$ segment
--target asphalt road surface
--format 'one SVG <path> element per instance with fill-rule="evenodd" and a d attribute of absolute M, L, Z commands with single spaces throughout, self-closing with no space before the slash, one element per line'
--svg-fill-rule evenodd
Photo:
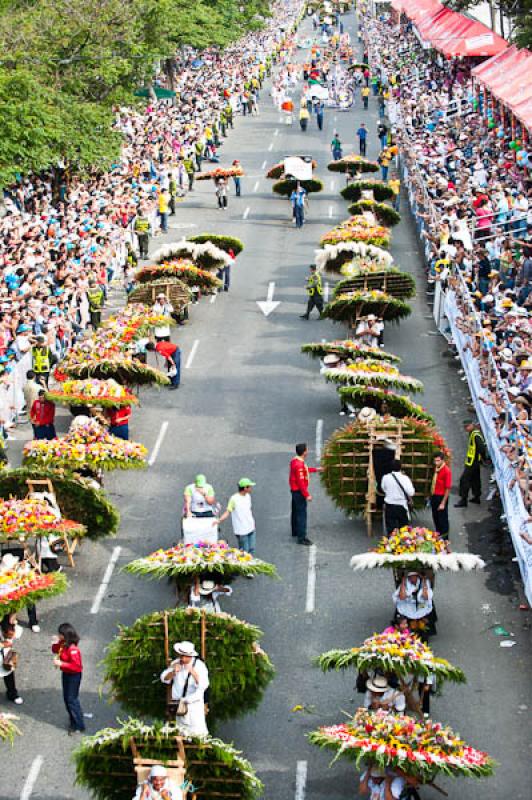
<path fill-rule="evenodd" d="M 178 208 L 167 237 L 156 238 L 151 247 L 202 231 L 226 232 L 242 238 L 246 247 L 233 271 L 231 291 L 193 307 L 189 325 L 175 334 L 183 352 L 182 385 L 178 392 L 142 390 L 142 407 L 134 412 L 131 437 L 150 447 L 153 463 L 146 472 L 110 475 L 105 487 L 122 512 L 122 524 L 116 540 L 83 544 L 74 570 L 66 570 L 72 585 L 67 595 L 41 605 L 41 634 L 25 631 L 18 648 L 23 658 L 16 677 L 25 703 L 18 709 L 23 736 L 2 749 L 0 800 L 78 800 L 89 795 L 75 784 L 70 754 L 75 742 L 68 736 L 58 673 L 54 670 L 48 646 L 58 624 L 68 619 L 81 632 L 85 668 L 81 697 L 89 734 L 113 722 L 122 713 L 102 696 L 99 662 L 119 623 L 130 624 L 141 614 L 173 605 L 172 588 L 164 582 L 151 582 L 120 572 L 131 559 L 176 541 L 183 487 L 203 471 L 225 502 L 241 475 L 257 482 L 253 497 L 258 536 L 257 555 L 276 564 L 282 580 L 243 581 L 223 608 L 263 628 L 265 646 L 278 671 L 259 710 L 222 727 L 217 733 L 243 750 L 264 781 L 267 800 L 341 800 L 357 796 L 358 775 L 350 764 L 341 760 L 329 769 L 330 755 L 310 746 L 304 736 L 315 727 L 340 721 L 357 706 L 353 675 L 321 675 L 310 659 L 329 648 L 355 646 L 388 623 L 392 612 L 392 578 L 384 571 L 354 574 L 349 567 L 349 557 L 368 548 L 364 525 L 336 510 L 315 479 L 309 529 L 317 550 L 295 546 L 290 536 L 287 470 L 295 442 L 308 440 L 313 464 L 322 442 L 341 424 L 335 392 L 318 374 L 317 364 L 299 353 L 302 342 L 343 337 L 344 327 L 325 321 L 299 319 L 305 304 L 304 282 L 320 235 L 347 216 L 346 204 L 338 194 L 343 178 L 326 171 L 334 129 L 339 131 L 346 153 L 353 149 L 356 130 L 363 119 L 370 129 L 368 157 L 377 157 L 376 102 L 365 112 L 359 103 L 349 113 L 326 111 L 324 131 L 320 133 L 313 120 L 307 132 L 283 124 L 263 89 L 260 117 L 239 119 L 221 151 L 224 165 L 239 157 L 247 173 L 240 200 L 231 195 L 227 211 L 217 210 L 212 186 L 203 182 Z M 489 750 L 500 764 L 494 778 L 486 782 L 438 780 L 452 800 L 530 799 L 530 719 L 531 699 L 529 613 L 520 609 L 512 553 L 495 510 L 484 503 L 451 513 L 452 546 L 481 553 L 489 562 L 484 574 L 440 575 L 436 592 L 440 621 L 434 649 L 467 671 L 468 685 L 448 688 L 432 703 L 432 716 L 450 724 L 475 746 Z M 457 479 L 466 444 L 460 421 L 467 415 L 467 391 L 441 337 L 436 334 L 426 299 L 424 274 L 412 224 L 403 200 L 403 222 L 394 229 L 392 252 L 398 264 L 418 278 L 418 292 L 410 319 L 385 331 L 385 346 L 403 358 L 403 370 L 425 382 L 424 404 L 434 414 L 454 453 L 454 472 Z M 294 229 L 288 201 L 273 196 L 265 169 L 287 155 L 310 154 L 318 161 L 317 175 L 325 181 L 325 192 L 312 196 L 307 222 L 301 230 Z M 266 299 L 269 283 L 275 282 L 276 309 L 266 319 L 255 301 Z M 29 438 L 28 426 L 18 429 L 10 449 L 11 463 L 18 463 L 23 440 Z M 502 649 L 492 626 L 503 624 L 516 646 Z M 111 558 L 117 561 L 106 591 L 99 591 Z M 430 788 L 423 797 L 437 796 Z"/>

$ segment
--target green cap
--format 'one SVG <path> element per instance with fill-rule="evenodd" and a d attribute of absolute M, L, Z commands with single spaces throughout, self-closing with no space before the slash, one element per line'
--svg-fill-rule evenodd
<path fill-rule="evenodd" d="M 256 484 L 253 482 L 248 478 L 241 478 L 238 484 L 239 488 L 241 489 L 255 486 Z"/>
<path fill-rule="evenodd" d="M 195 485 L 200 488 L 206 486 L 207 482 L 206 476 L 202 474 L 198 474 L 195 478 Z"/>

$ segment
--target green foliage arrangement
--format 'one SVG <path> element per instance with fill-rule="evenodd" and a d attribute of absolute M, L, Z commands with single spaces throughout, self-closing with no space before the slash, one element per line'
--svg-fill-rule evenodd
<path fill-rule="evenodd" d="M 214 245 L 227 252 L 232 249 L 236 257 L 244 250 L 244 244 L 240 239 L 227 235 L 203 233 L 188 237 L 188 241 L 199 243 L 212 242 Z"/>
<path fill-rule="evenodd" d="M 378 163 L 355 154 L 350 154 L 328 164 L 328 170 L 332 172 L 345 173 L 352 175 L 363 173 L 371 173 L 378 172 L 380 168 Z"/>
<path fill-rule="evenodd" d="M 368 492 L 368 474 L 370 429 L 363 423 L 356 420 L 334 432 L 325 445 L 321 464 L 324 468 L 321 474 L 321 480 L 325 490 L 338 507 L 342 508 L 347 514 L 357 514 L 365 512 Z M 447 458 L 449 453 L 445 440 L 434 426 L 429 421 L 410 418 L 398 420 L 393 419 L 376 421 L 371 435 L 385 438 L 396 435 L 397 431 L 401 431 L 401 463 L 415 486 L 414 507 L 419 509 L 424 507 L 426 497 L 430 495 L 433 471 L 433 455 L 441 450 Z"/>
<path fill-rule="evenodd" d="M 280 195 L 289 197 L 296 188 L 298 181 L 293 178 L 284 178 L 275 183 L 272 188 L 273 192 Z M 312 178 L 314 179 L 299 181 L 300 186 L 305 189 L 309 193 L 317 193 L 323 191 L 324 186 L 322 181 Z"/>
<path fill-rule="evenodd" d="M 358 360 L 348 363 L 345 367 L 338 369 L 326 369 L 324 375 L 326 380 L 339 384 L 372 386 L 407 391 L 413 393 L 423 391 L 423 385 L 421 381 L 399 373 L 398 369 L 382 361 L 368 359 L 364 360 Z"/>
<path fill-rule="evenodd" d="M 221 287 L 222 283 L 212 272 L 197 267 L 188 260 L 184 260 L 161 264 L 144 266 L 135 273 L 135 281 L 140 284 L 153 283 L 160 280 L 162 282 L 166 279 L 173 278 L 178 279 L 183 283 L 190 287 L 197 286 L 203 291 L 207 292 Z"/>
<path fill-rule="evenodd" d="M 130 713 L 148 717 L 164 719 L 166 712 L 166 688 L 159 680 L 160 673 L 167 667 L 165 656 L 165 615 L 167 622 L 170 653 L 172 659 L 172 644 L 178 641 L 192 641 L 200 653 L 202 611 L 192 608 L 179 608 L 164 612 L 157 612 L 141 617 L 130 627 L 121 627 L 119 634 L 108 647 L 104 660 L 104 679 L 111 687 L 111 698 L 119 702 Z M 217 723 L 256 709 L 261 702 L 265 689 L 274 675 L 274 669 L 268 657 L 257 644 L 263 635 L 260 629 L 225 613 L 204 612 L 206 652 L 205 659 L 209 672 L 209 729 Z"/>
<path fill-rule="evenodd" d="M 368 358 L 385 361 L 391 363 L 400 363 L 401 358 L 378 347 L 372 347 L 364 345 L 352 340 L 341 340 L 337 341 L 318 343 L 309 343 L 302 346 L 301 351 L 315 358 L 323 358 L 325 355 L 334 354 L 338 355 L 345 359 Z"/>
<path fill-rule="evenodd" d="M 166 374 L 160 370 L 147 364 L 143 364 L 140 360 L 130 357 L 125 354 L 121 354 L 115 358 L 103 359 L 98 361 L 74 364 L 61 363 L 61 371 L 70 377 L 82 379 L 93 378 L 105 380 L 112 378 L 122 385 L 130 386 L 157 385 L 168 385 L 170 382 Z"/>
<path fill-rule="evenodd" d="M 419 405 L 406 396 L 400 395 L 390 389 L 385 389 L 374 386 L 340 386 L 337 391 L 341 398 L 345 400 L 356 408 L 368 407 L 373 408 L 380 414 L 384 414 L 384 402 L 387 408 L 387 413 L 396 418 L 410 417 L 426 421 L 435 424 L 434 417 Z"/>
<path fill-rule="evenodd" d="M 395 321 L 408 317 L 411 312 L 411 307 L 402 300 L 386 293 L 375 290 L 366 292 L 356 290 L 339 294 L 329 303 L 324 308 L 323 315 L 336 321 L 348 321 L 357 316 L 365 316 L 373 314 L 386 321 Z"/>
<path fill-rule="evenodd" d="M 370 211 L 374 214 L 378 221 L 389 227 L 394 226 L 399 223 L 401 219 L 400 214 L 388 205 L 375 201 L 362 199 L 348 206 L 348 212 L 352 215 L 357 215 L 362 214 L 366 211 Z"/>
<path fill-rule="evenodd" d="M 163 763 L 176 759 L 176 736 L 180 736 L 180 728 L 174 723 L 149 725 L 135 719 L 119 722 L 120 727 L 103 729 L 93 736 L 84 737 L 73 755 L 76 769 L 76 782 L 90 791 L 95 800 L 131 800 L 136 790 L 136 779 L 131 751 L 131 741 L 134 741 L 142 757 L 154 759 Z M 221 800 L 256 800 L 262 793 L 263 788 L 250 763 L 232 746 L 212 737 L 188 737 L 183 739 L 185 754 L 186 779 L 196 787 L 195 793 L 198 800 L 211 800 L 215 797 Z"/>
<path fill-rule="evenodd" d="M 26 483 L 27 479 L 48 479 L 52 481 L 59 506 L 64 516 L 77 521 L 86 527 L 86 537 L 93 540 L 116 535 L 120 521 L 119 512 L 108 499 L 104 492 L 96 488 L 86 479 L 62 471 L 49 468 L 22 468 L 0 471 L 0 498 L 7 499 L 11 496 L 23 498 L 27 495 L 28 488 Z"/>
<path fill-rule="evenodd" d="M 394 195 L 393 190 L 386 184 L 379 181 L 359 180 L 350 183 L 339 192 L 345 200 L 355 202 L 361 199 L 363 191 L 372 191 L 375 199 L 378 202 L 393 199 Z"/>
<path fill-rule="evenodd" d="M 362 267 L 349 269 L 349 276 L 337 283 L 334 289 L 333 297 L 353 291 L 379 290 L 399 299 L 412 298 L 416 292 L 416 284 L 413 276 L 394 267 L 382 269 L 378 268 L 367 268 Z"/>

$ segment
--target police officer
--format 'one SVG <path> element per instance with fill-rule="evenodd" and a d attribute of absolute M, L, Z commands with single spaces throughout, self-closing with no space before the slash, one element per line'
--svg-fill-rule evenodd
<path fill-rule="evenodd" d="M 142 207 L 134 220 L 133 229 L 137 237 L 139 248 L 140 258 L 148 258 L 149 237 L 150 231 L 150 221 Z"/>
<path fill-rule="evenodd" d="M 317 270 L 315 265 L 310 265 L 310 273 L 307 279 L 306 289 L 308 297 L 307 309 L 305 314 L 301 315 L 301 318 L 308 320 L 310 313 L 315 306 L 318 310 L 321 318 L 323 310 L 323 290 L 321 276 Z"/>
<path fill-rule="evenodd" d="M 486 445 L 478 423 L 470 422 L 465 422 L 465 428 L 469 435 L 467 451 L 462 474 L 460 478 L 459 485 L 460 501 L 454 506 L 460 508 L 467 507 L 469 490 L 471 489 L 473 495 L 471 502 L 478 504 L 481 502 L 481 478 L 480 467 L 486 457 Z"/>
<path fill-rule="evenodd" d="M 100 326 L 102 309 L 105 299 L 105 295 L 102 287 L 95 282 L 94 278 L 89 281 L 89 286 L 87 292 L 87 296 L 89 307 L 90 320 L 93 330 L 95 330 Z"/>
<path fill-rule="evenodd" d="M 57 362 L 57 358 L 46 344 L 45 335 L 38 335 L 36 339 L 36 343 L 32 348 L 32 369 L 35 374 L 35 380 L 42 385 L 47 386 L 52 365 Z"/>

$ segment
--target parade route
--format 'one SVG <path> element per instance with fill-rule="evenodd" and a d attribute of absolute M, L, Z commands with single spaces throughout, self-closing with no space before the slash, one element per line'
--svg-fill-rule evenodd
<path fill-rule="evenodd" d="M 299 319 L 306 307 L 305 282 L 320 236 L 347 216 L 347 204 L 338 193 L 344 178 L 327 172 L 333 131 L 338 130 L 346 152 L 358 152 L 355 131 L 363 120 L 369 129 L 368 158 L 376 158 L 379 150 L 376 101 L 364 112 L 359 98 L 349 112 L 326 110 L 322 133 L 313 119 L 307 132 L 280 123 L 266 85 L 261 91 L 259 116 L 238 118 L 220 153 L 223 165 L 238 157 L 246 173 L 240 199 L 230 185 L 228 209 L 218 210 L 211 182 L 198 183 L 170 219 L 169 233 L 150 241 L 150 252 L 185 235 L 210 231 L 240 237 L 246 246 L 232 270 L 230 290 L 191 307 L 189 323 L 171 334 L 182 350 L 181 386 L 177 392 L 144 387 L 129 436 L 149 448 L 148 470 L 105 476 L 105 488 L 121 511 L 121 523 L 117 539 L 85 543 L 76 555 L 76 568 L 64 570 L 76 590 L 42 604 L 39 635 L 24 630 L 24 659 L 17 676 L 24 705 L 17 709 L 23 734 L 4 755 L 0 800 L 88 800 L 88 793 L 75 785 L 70 754 L 77 742 L 64 729 L 60 685 L 48 650 L 51 636 L 66 618 L 80 631 L 85 668 L 81 697 L 89 734 L 127 716 L 119 707 L 107 704 L 99 663 L 119 624 L 128 625 L 145 613 L 173 606 L 175 596 L 169 581 L 146 581 L 122 571 L 130 560 L 175 543 L 179 535 L 183 488 L 203 472 L 224 506 L 243 474 L 256 481 L 252 504 L 257 525 L 257 556 L 276 565 L 281 579 L 237 580 L 232 597 L 223 601 L 223 610 L 259 626 L 265 633 L 262 643 L 277 671 L 258 710 L 221 725 L 217 733 L 246 754 L 264 783 L 266 800 L 347 800 L 357 796 L 358 776 L 352 764 L 340 760 L 330 769 L 331 754 L 310 746 L 305 735 L 320 725 L 336 723 L 359 704 L 352 673 L 321 673 L 311 660 L 328 649 L 354 646 L 386 626 L 391 618 L 393 582 L 387 571 L 354 573 L 348 564 L 351 555 L 369 549 L 363 520 L 349 519 L 332 504 L 313 475 L 309 533 L 313 547 L 297 547 L 290 535 L 288 467 L 296 442 L 309 442 L 311 466 L 318 464 L 327 438 L 344 423 L 334 388 L 323 381 L 316 362 L 299 352 L 303 343 L 343 337 L 342 328 L 329 320 Z M 486 504 L 451 511 L 451 541 L 458 549 L 481 553 L 489 565 L 482 573 L 439 575 L 436 593 L 439 621 L 434 650 L 463 668 L 469 680 L 432 699 L 433 714 L 477 746 L 487 749 L 500 765 L 489 782 L 437 780 L 451 800 L 529 800 L 530 788 L 531 643 L 526 614 L 517 608 L 514 567 L 502 564 L 490 531 L 498 524 Z M 431 411 L 453 451 L 453 472 L 458 477 L 465 447 L 461 422 L 467 415 L 468 394 L 442 337 L 438 336 L 426 300 L 423 266 L 412 221 L 403 202 L 402 221 L 394 230 L 391 251 L 397 264 L 419 280 L 412 316 L 398 326 L 386 325 L 383 343 L 403 358 L 404 372 L 425 382 L 422 404 Z M 325 182 L 324 192 L 312 196 L 304 228 L 294 228 L 289 202 L 273 194 L 264 171 L 288 155 L 309 155 L 319 163 L 315 175 Z M 10 461 L 17 466 L 29 426 L 24 426 L 10 445 Z M 502 625 L 516 642 L 515 648 L 501 648 L 493 626 Z M 355 16 L 351 11 L 344 23 L 355 39 Z M 67 430 L 68 414 L 59 415 L 58 431 Z M 225 522 L 221 535 L 234 542 L 229 521 Z M 431 512 L 425 511 L 415 522 L 428 525 Z M 303 21 L 301 36 L 311 33 L 310 19 Z"/>

